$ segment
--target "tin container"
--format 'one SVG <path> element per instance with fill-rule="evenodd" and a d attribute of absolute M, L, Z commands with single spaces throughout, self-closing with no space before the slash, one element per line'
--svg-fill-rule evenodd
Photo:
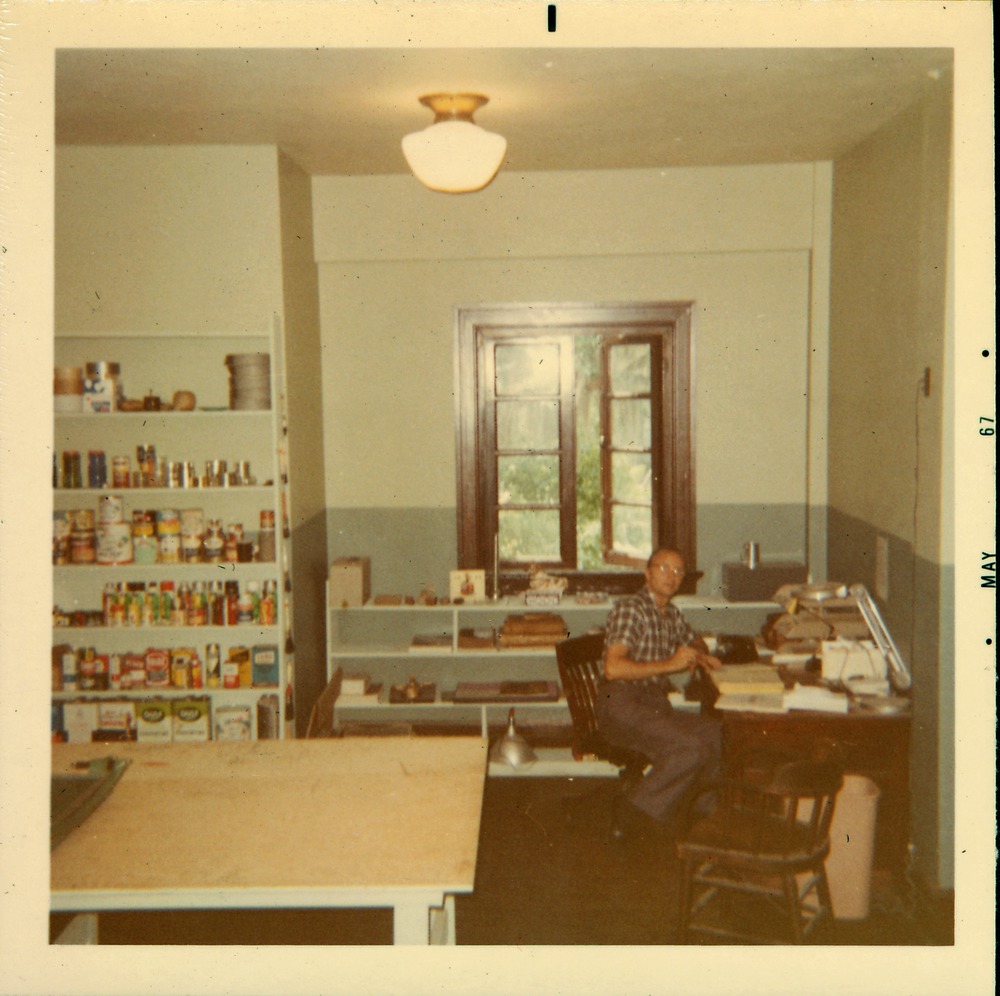
<path fill-rule="evenodd" d="M 53 565 L 67 565 L 70 561 L 71 513 L 64 511 L 53 511 Z"/>
<path fill-rule="evenodd" d="M 94 489 L 100 489 L 106 486 L 107 482 L 107 466 L 106 457 L 104 451 L 98 450 L 92 450 L 88 452 L 88 487 Z"/>
<path fill-rule="evenodd" d="M 148 443 L 138 445 L 136 449 L 137 465 L 140 476 L 141 487 L 155 487 L 157 480 L 157 461 L 155 445 Z"/>
<path fill-rule="evenodd" d="M 102 495 L 98 502 L 98 524 L 117 524 L 124 523 L 124 501 L 119 495 Z"/>
<path fill-rule="evenodd" d="M 95 533 L 93 529 L 85 531 L 72 531 L 70 541 L 70 562 L 75 565 L 86 564 L 94 564 L 96 557 L 96 542 Z"/>
<path fill-rule="evenodd" d="M 208 460 L 205 464 L 205 476 L 206 486 L 217 487 L 221 487 L 224 485 L 227 473 L 227 462 L 224 460 Z"/>
<path fill-rule="evenodd" d="M 80 452 L 73 450 L 68 450 L 63 452 L 62 457 L 63 463 L 62 486 L 65 489 L 74 489 L 82 487 L 82 474 Z"/>
<path fill-rule="evenodd" d="M 86 532 L 93 531 L 95 524 L 95 517 L 93 509 L 87 508 L 73 510 L 69 513 L 71 518 L 71 527 L 74 532 Z"/>
<path fill-rule="evenodd" d="M 181 521 L 178 511 L 174 509 L 161 509 L 156 512 L 156 531 L 158 536 L 175 535 L 179 536 L 181 532 Z"/>
<path fill-rule="evenodd" d="M 119 363 L 107 361 L 88 362 L 85 366 L 83 386 L 83 407 L 84 411 L 103 412 L 113 412 L 118 410 L 120 397 L 123 392 Z"/>
<path fill-rule="evenodd" d="M 131 483 L 131 461 L 129 456 L 118 455 L 112 458 L 112 486 L 117 489 L 129 488 Z"/>
<path fill-rule="evenodd" d="M 74 413 L 83 411 L 83 394 L 84 390 L 83 371 L 81 367 L 55 367 L 53 387 L 54 393 L 54 411 L 61 413 Z"/>
<path fill-rule="evenodd" d="M 180 534 L 171 534 L 161 535 L 157 537 L 158 549 L 158 559 L 160 563 L 175 564 L 181 562 L 181 557 Z"/>
<path fill-rule="evenodd" d="M 104 565 L 128 564 L 133 562 L 133 550 L 130 524 L 125 522 L 101 522 L 95 530 L 96 548 L 96 563 Z"/>

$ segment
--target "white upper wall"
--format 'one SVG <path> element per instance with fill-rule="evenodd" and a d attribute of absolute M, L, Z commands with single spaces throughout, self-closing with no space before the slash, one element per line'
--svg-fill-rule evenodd
<path fill-rule="evenodd" d="M 430 191 L 411 176 L 314 177 L 317 261 L 347 260 L 466 259 L 520 257 L 618 255 L 811 249 L 813 233 L 812 207 L 814 168 L 810 163 L 790 165 L 500 174 L 487 189 L 470 195 L 446 195 Z"/>
<path fill-rule="evenodd" d="M 697 501 L 701 504 L 807 502 L 808 375 L 817 376 L 817 357 L 810 352 L 810 295 L 822 293 L 828 274 L 814 271 L 812 243 L 815 227 L 828 238 L 829 198 L 827 165 L 795 165 L 504 175 L 477 195 L 432 194 L 411 177 L 315 177 L 313 183 L 321 298 L 327 498 L 330 507 L 449 507 L 455 505 L 453 308 L 499 302 L 689 300 L 694 302 Z"/>
<path fill-rule="evenodd" d="M 273 316 L 282 310 L 282 285 L 277 152 L 273 146 L 58 146 L 56 153 L 55 216 L 55 326 L 57 331 L 214 330 L 269 330 Z"/>

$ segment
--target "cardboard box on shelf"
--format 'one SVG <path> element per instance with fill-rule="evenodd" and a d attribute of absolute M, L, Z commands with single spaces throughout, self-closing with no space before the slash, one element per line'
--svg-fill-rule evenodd
<path fill-rule="evenodd" d="M 329 571 L 329 604 L 331 608 L 356 607 L 364 605 L 370 597 L 370 558 L 354 556 L 337 558 L 331 563 Z"/>
<path fill-rule="evenodd" d="M 158 743 L 168 743 L 173 741 L 173 726 L 171 701 L 166 698 L 155 697 L 138 701 L 135 708 L 136 716 L 137 739 L 141 742 Z"/>
<path fill-rule="evenodd" d="M 247 741 L 253 739 L 253 733 L 251 707 L 247 705 L 230 705 L 217 708 L 215 712 L 214 739 L 220 741 Z"/>
<path fill-rule="evenodd" d="M 77 701 L 70 701 L 63 704 L 63 728 L 66 734 L 66 740 L 70 743 L 90 743 L 92 739 L 92 734 L 98 727 L 98 706 L 97 702 Z"/>
<path fill-rule="evenodd" d="M 252 663 L 252 683 L 254 687 L 279 687 L 279 664 L 278 647 L 274 645 L 256 645 L 251 649 Z"/>
<path fill-rule="evenodd" d="M 173 700 L 172 707 L 173 741 L 178 742 L 200 742 L 210 740 L 211 727 L 210 722 L 211 707 L 209 698 L 193 696 Z"/>
<path fill-rule="evenodd" d="M 135 705 L 133 701 L 125 699 L 114 699 L 99 703 L 98 726 L 101 731 L 113 731 L 121 735 L 125 739 L 134 739 L 136 730 Z"/>

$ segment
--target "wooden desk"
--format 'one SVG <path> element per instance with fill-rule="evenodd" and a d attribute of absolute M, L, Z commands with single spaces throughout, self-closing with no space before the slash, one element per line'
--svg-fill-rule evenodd
<path fill-rule="evenodd" d="M 128 743 L 53 746 L 53 774 L 72 773 L 75 763 L 112 754 L 132 761 L 108 800 L 51 853 L 51 908 L 54 912 L 144 909 L 390 907 L 394 910 L 394 943 L 454 942 L 454 894 L 473 890 L 483 789 L 487 763 L 487 745 L 480 738 L 376 738 L 157 745 Z"/>
<path fill-rule="evenodd" d="M 765 747 L 802 752 L 818 741 L 828 739 L 836 740 L 845 750 L 846 771 L 873 779 L 880 791 L 876 828 L 875 867 L 900 874 L 906 869 L 909 839 L 909 769 L 911 720 L 908 714 L 889 715 L 861 711 L 844 714 L 796 711 L 779 714 L 712 711 L 722 719 L 724 765 L 730 768 L 741 754 Z"/>

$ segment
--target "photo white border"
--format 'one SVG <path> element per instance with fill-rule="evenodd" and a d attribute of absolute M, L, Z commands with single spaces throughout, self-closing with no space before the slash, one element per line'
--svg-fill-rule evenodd
<path fill-rule="evenodd" d="M 994 600 L 978 587 L 980 551 L 995 550 L 994 496 L 995 444 L 985 448 L 975 430 L 979 414 L 994 414 L 995 339 L 994 322 L 992 5 L 980 3 L 909 2 L 633 0 L 558 2 L 558 32 L 545 32 L 545 4 L 467 0 L 358 2 L 354 0 L 152 0 L 148 1 L 10 0 L 3 9 L 0 192 L 2 327 L 0 331 L 0 565 L 0 775 L 3 839 L 0 848 L 0 993 L 150 992 L 413 993 L 686 993 L 822 992 L 935 994 L 992 992 L 994 937 L 995 644 Z M 48 820 L 48 673 L 24 677 L 47 652 L 52 579 L 42 554 L 51 539 L 47 503 L 32 495 L 32 482 L 47 481 L 50 399 L 39 392 L 52 368 L 54 51 L 61 47 L 192 47 L 449 46 L 930 46 L 956 48 L 954 243 L 955 407 L 949 418 L 956 439 L 955 516 L 956 634 L 956 945 L 949 948 L 676 949 L 457 949 L 453 951 L 219 948 L 151 949 L 54 948 L 46 944 L 48 854 L 36 829 Z"/>

